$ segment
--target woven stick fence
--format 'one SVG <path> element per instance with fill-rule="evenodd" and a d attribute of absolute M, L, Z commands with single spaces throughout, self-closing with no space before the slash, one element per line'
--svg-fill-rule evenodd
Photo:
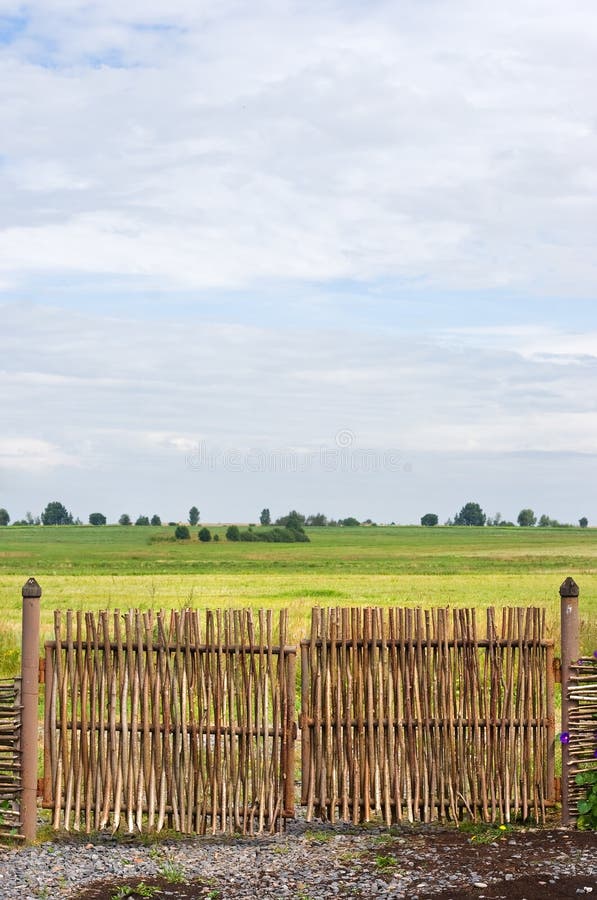
<path fill-rule="evenodd" d="M 572 819 L 577 817 L 577 804 L 579 800 L 585 799 L 586 787 L 576 784 L 575 780 L 578 773 L 597 770 L 597 659 L 593 657 L 582 657 L 577 663 L 570 666 L 570 679 L 568 687 L 569 708 L 568 719 L 568 769 L 566 775 L 569 785 L 569 796 Z"/>
<path fill-rule="evenodd" d="M 20 727 L 21 702 L 20 697 L 20 679 L 1 679 L 0 684 L 0 838 L 9 836 L 18 838 L 21 824 L 20 805 L 22 780 L 21 774 Z"/>
<path fill-rule="evenodd" d="M 161 829 L 166 825 L 184 833 L 255 833 L 279 828 L 285 816 L 293 815 L 294 648 L 286 647 L 287 615 L 281 612 L 275 635 L 272 612 L 225 611 L 207 612 L 203 620 L 197 611 L 185 610 L 156 614 L 132 610 L 121 616 L 119 612 L 92 614 L 54 613 L 55 640 L 46 644 L 44 806 L 53 808 L 53 826 L 77 829 Z"/>
<path fill-rule="evenodd" d="M 499 627 L 493 610 L 487 610 L 484 633 L 480 635 L 475 609 L 393 609 L 314 609 L 310 639 L 301 643 L 302 687 L 302 800 L 309 820 L 315 815 L 358 823 L 378 816 L 387 822 L 457 820 L 466 815 L 475 820 L 509 822 L 516 814 L 544 821 L 546 804 L 554 798 L 553 645 L 545 640 L 544 612 L 536 609 L 504 609 Z"/>

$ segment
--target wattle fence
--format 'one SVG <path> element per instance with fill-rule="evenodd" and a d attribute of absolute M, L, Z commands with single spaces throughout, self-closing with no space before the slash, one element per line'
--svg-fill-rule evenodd
<path fill-rule="evenodd" d="M 273 612 L 261 611 L 256 619 L 249 610 L 206 612 L 204 620 L 196 610 L 173 611 L 169 614 L 132 610 L 121 616 L 119 612 L 92 614 L 55 613 L 55 639 L 45 644 L 44 805 L 53 810 L 53 827 L 94 829 L 113 828 L 161 830 L 166 825 L 184 833 L 256 833 L 273 829 L 294 812 L 294 752 L 295 650 L 286 646 L 287 614 L 280 612 L 275 635 Z"/>
<path fill-rule="evenodd" d="M 17 837 L 22 836 L 21 808 L 22 774 L 21 734 L 21 679 L 0 679 L 0 837 Z"/>
<path fill-rule="evenodd" d="M 562 663 L 554 659 L 553 643 L 546 639 L 544 611 L 534 608 L 479 612 L 472 609 L 365 608 L 312 610 L 310 635 L 300 646 L 300 749 L 296 759 L 296 648 L 287 644 L 287 612 L 213 611 L 54 613 L 54 639 L 46 643 L 44 660 L 38 661 L 41 587 L 31 578 L 23 588 L 22 674 L 16 682 L 0 683 L 0 836 L 12 833 L 29 840 L 35 838 L 38 787 L 55 828 L 90 831 L 102 828 L 158 831 L 167 826 L 184 833 L 258 833 L 279 830 L 294 813 L 297 781 L 306 819 L 393 822 L 545 820 L 547 808 L 560 799 L 555 770 L 556 748 L 562 746 L 562 823 L 573 823 L 580 795 L 576 773 L 597 768 L 594 745 L 597 704 L 597 667 L 592 660 L 579 660 L 578 586 L 568 578 L 561 587 Z M 43 777 L 38 785 L 38 679 L 44 682 Z M 555 683 L 562 682 L 562 744 L 556 740 Z"/>
<path fill-rule="evenodd" d="M 302 802 L 307 808 L 307 817 L 350 820 L 355 824 L 381 816 L 387 825 L 403 821 L 457 821 L 465 815 L 488 822 L 511 822 L 515 816 L 544 821 L 546 805 L 555 803 L 554 736 L 553 642 L 545 640 L 545 611 L 538 609 L 504 609 L 499 619 L 490 608 L 481 626 L 475 609 L 319 609 L 313 611 L 311 637 L 302 643 Z"/>

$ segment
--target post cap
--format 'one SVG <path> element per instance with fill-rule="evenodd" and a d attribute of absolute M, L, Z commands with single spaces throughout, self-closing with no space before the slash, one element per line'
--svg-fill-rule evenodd
<path fill-rule="evenodd" d="M 28 598 L 35 598 L 39 599 L 42 595 L 42 591 L 41 587 L 38 583 L 35 578 L 31 577 L 27 581 L 22 588 L 22 595 L 23 599 Z"/>
<path fill-rule="evenodd" d="M 576 583 L 572 577 L 567 577 L 561 586 L 559 590 L 561 598 L 579 597 L 579 587 Z"/>

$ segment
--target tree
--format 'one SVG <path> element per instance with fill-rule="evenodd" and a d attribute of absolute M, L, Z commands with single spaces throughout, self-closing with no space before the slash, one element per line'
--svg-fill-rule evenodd
<path fill-rule="evenodd" d="M 155 513 L 152 517 L 150 522 L 151 526 L 160 526 L 162 525 L 161 518 L 156 514 Z"/>
<path fill-rule="evenodd" d="M 214 542 L 219 542 L 220 540 L 220 535 L 217 533 L 215 533 L 213 537 Z"/>
<path fill-rule="evenodd" d="M 291 510 L 287 515 L 277 519 L 275 524 L 297 530 L 303 527 L 305 523 L 305 516 L 299 513 L 295 510 Z"/>
<path fill-rule="evenodd" d="M 107 521 L 106 516 L 101 513 L 97 512 L 89 515 L 89 524 L 95 526 L 101 526 L 106 525 Z"/>
<path fill-rule="evenodd" d="M 210 530 L 206 527 L 204 527 L 199 530 L 198 535 L 199 541 L 203 542 L 207 542 L 211 541 L 212 537 Z"/>
<path fill-rule="evenodd" d="M 10 516 L 5 508 L 0 508 L 0 526 L 7 526 L 10 521 Z"/>
<path fill-rule="evenodd" d="M 240 528 L 236 525 L 230 525 L 226 531 L 226 540 L 235 542 L 240 540 Z"/>
<path fill-rule="evenodd" d="M 190 535 L 189 528 L 185 525 L 178 525 L 175 530 L 174 536 L 176 540 L 190 540 Z"/>
<path fill-rule="evenodd" d="M 472 502 L 468 502 L 454 518 L 454 525 L 477 526 L 484 526 L 486 521 L 486 517 L 479 504 Z"/>
<path fill-rule="evenodd" d="M 118 524 L 122 526 L 129 526 L 132 524 L 130 516 L 125 513 L 120 516 L 120 517 L 118 521 Z"/>
<path fill-rule="evenodd" d="M 322 513 L 319 513 L 308 516 L 305 523 L 309 526 L 313 526 L 322 527 L 327 525 L 327 517 Z"/>
<path fill-rule="evenodd" d="M 44 526 L 49 525 L 69 525 L 73 524 L 73 518 L 71 513 L 65 508 L 63 504 L 57 501 L 48 503 L 41 517 L 42 523 Z"/>
<path fill-rule="evenodd" d="M 520 511 L 517 518 L 518 525 L 522 527 L 531 527 L 535 525 L 537 520 L 533 510 L 529 508 L 525 508 Z"/>
<path fill-rule="evenodd" d="M 579 526 L 582 528 L 587 528 L 588 526 L 588 518 L 584 516 L 579 519 Z"/>
<path fill-rule="evenodd" d="M 189 511 L 189 524 L 193 527 L 197 525 L 199 521 L 200 515 L 198 508 L 193 505 Z"/>
<path fill-rule="evenodd" d="M 271 524 L 271 517 L 269 508 L 264 508 L 260 514 L 260 524 L 263 526 L 267 526 Z"/>
<path fill-rule="evenodd" d="M 149 518 L 146 516 L 140 515 L 135 522 L 136 527 L 137 526 L 149 526 L 150 524 Z"/>
<path fill-rule="evenodd" d="M 562 524 L 558 520 L 550 518 L 548 515 L 544 514 L 540 516 L 538 523 L 539 527 L 558 527 Z"/>
<path fill-rule="evenodd" d="M 347 517 L 347 518 L 340 520 L 340 524 L 345 527 L 355 527 L 360 525 L 360 522 L 354 517 Z"/>
<path fill-rule="evenodd" d="M 437 514 L 428 513 L 421 517 L 420 522 L 422 526 L 429 527 L 436 526 L 438 523 L 438 518 Z"/>

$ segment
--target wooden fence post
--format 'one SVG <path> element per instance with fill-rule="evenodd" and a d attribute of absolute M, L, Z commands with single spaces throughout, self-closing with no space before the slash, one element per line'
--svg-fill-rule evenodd
<path fill-rule="evenodd" d="M 570 713 L 574 703 L 568 696 L 568 691 L 571 672 L 570 666 L 578 661 L 580 649 L 579 607 L 579 587 L 572 578 L 568 577 L 560 587 L 561 607 L 561 682 L 562 716 L 561 728 L 562 734 L 567 734 L 569 730 Z M 569 750 L 567 742 L 562 742 L 562 824 L 568 826 L 571 822 L 569 774 Z"/>
<path fill-rule="evenodd" d="M 34 578 L 30 578 L 22 588 L 22 660 L 21 664 L 22 684 L 21 756 L 22 774 L 21 817 L 22 834 L 26 840 L 31 841 L 36 838 L 37 804 L 38 732 L 38 697 L 40 618 L 40 608 L 41 588 Z"/>

